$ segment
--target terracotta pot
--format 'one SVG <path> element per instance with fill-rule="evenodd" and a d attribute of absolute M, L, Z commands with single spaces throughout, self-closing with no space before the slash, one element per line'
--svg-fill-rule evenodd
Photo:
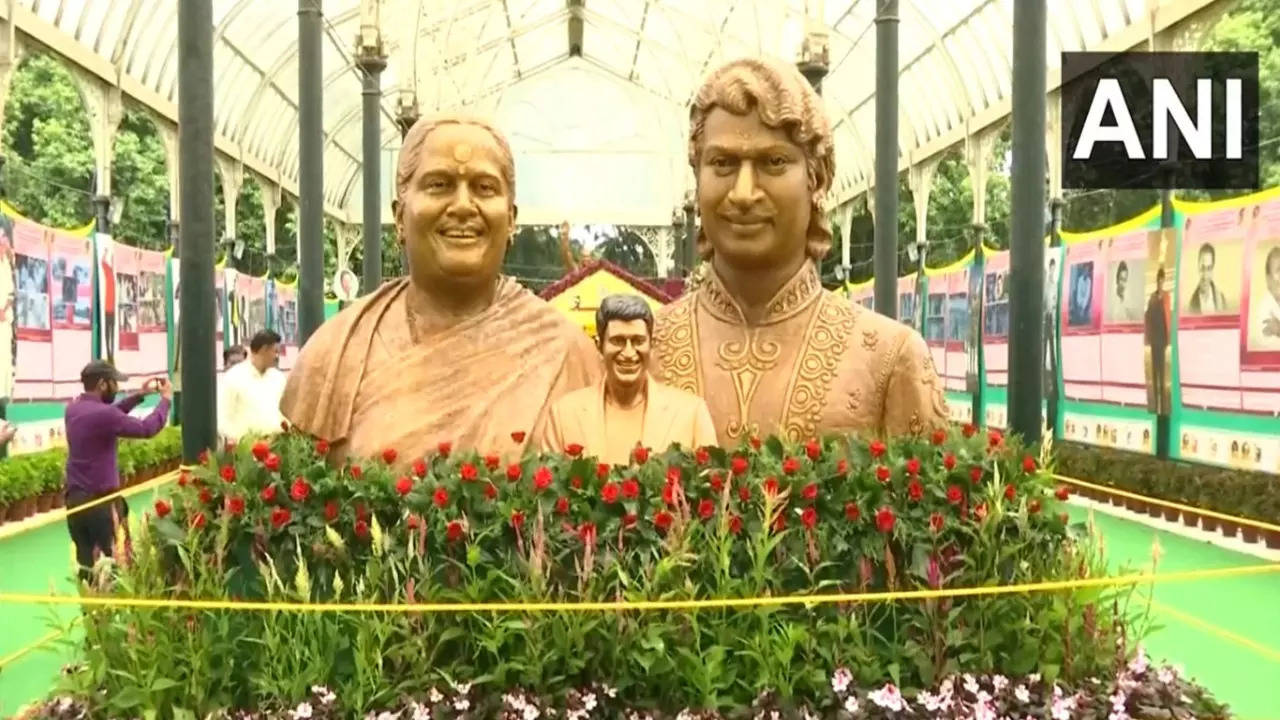
<path fill-rule="evenodd" d="M 1218 532 L 1220 523 L 1217 517 L 1205 516 L 1201 518 L 1201 526 L 1203 530 L 1211 532 Z"/>
<path fill-rule="evenodd" d="M 66 496 L 65 490 L 60 490 L 55 493 L 52 508 L 64 508 Z"/>
<path fill-rule="evenodd" d="M 1270 530 L 1265 533 L 1264 539 L 1267 548 L 1274 549 L 1280 549 L 1280 530 Z"/>
<path fill-rule="evenodd" d="M 1180 511 L 1178 509 L 1169 507 L 1162 507 L 1163 515 L 1165 519 L 1171 522 L 1176 522 L 1179 518 Z"/>
<path fill-rule="evenodd" d="M 8 506 L 6 503 L 0 503 L 0 526 L 7 522 Z"/>
<path fill-rule="evenodd" d="M 1182 521 L 1185 526 L 1194 528 L 1198 526 L 1201 518 L 1195 513 L 1184 511 L 1182 514 Z"/>
<path fill-rule="evenodd" d="M 6 514 L 8 521 L 13 522 L 17 522 L 23 519 L 23 504 L 21 500 L 11 502 L 8 506 Z"/>
<path fill-rule="evenodd" d="M 1249 525 L 1241 527 L 1241 533 L 1242 537 L 1246 543 L 1254 544 L 1258 542 L 1260 538 L 1260 530 L 1253 526 Z"/>
<path fill-rule="evenodd" d="M 1161 518 L 1164 514 L 1164 507 L 1156 504 L 1152 504 L 1147 507 L 1147 514 L 1153 518 Z"/>
<path fill-rule="evenodd" d="M 1143 513 L 1147 511 L 1147 505 L 1145 501 L 1140 500 L 1133 498 L 1124 498 L 1124 506 L 1130 511 L 1138 513 Z"/>
<path fill-rule="evenodd" d="M 23 519 L 31 517 L 36 513 L 37 506 L 35 497 L 28 497 L 23 500 Z"/>
<path fill-rule="evenodd" d="M 47 512 L 51 509 L 53 500 L 53 493 L 47 492 L 40 495 L 36 500 L 38 513 L 42 513 Z"/>
<path fill-rule="evenodd" d="M 1107 498 L 1113 506 L 1119 507 L 1123 507 L 1126 505 L 1126 501 L 1123 497 L 1116 495 L 1108 495 Z"/>

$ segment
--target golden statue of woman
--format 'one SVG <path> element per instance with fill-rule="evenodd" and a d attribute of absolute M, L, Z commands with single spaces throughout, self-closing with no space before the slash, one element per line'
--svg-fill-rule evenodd
<path fill-rule="evenodd" d="M 777 434 L 794 442 L 835 431 L 882 435 L 917 433 L 946 425 L 948 414 L 942 387 L 924 341 L 916 331 L 888 317 L 869 311 L 821 287 L 817 264 L 830 249 L 831 237 L 821 205 L 835 175 L 831 127 L 816 93 L 794 66 L 771 60 L 747 59 L 728 63 L 709 75 L 692 102 L 689 158 L 696 180 L 700 216 L 699 251 L 711 270 L 697 289 L 659 311 L 654 332 L 659 376 L 667 383 L 700 395 L 708 402 L 720 444 L 732 446 L 749 436 Z"/>
<path fill-rule="evenodd" d="M 565 392 L 596 384 L 601 374 L 599 358 L 588 337 L 563 315 L 500 271 L 516 218 L 514 161 L 506 138 L 486 121 L 457 117 L 422 119 L 405 136 L 397 167 L 394 209 L 397 234 L 407 253 L 409 276 L 389 282 L 324 323 L 306 343 L 288 380 L 280 409 L 297 428 L 330 441 L 336 456 L 368 456 L 393 448 L 403 462 L 425 455 L 442 444 L 511 456 L 538 438 L 550 406 Z"/>

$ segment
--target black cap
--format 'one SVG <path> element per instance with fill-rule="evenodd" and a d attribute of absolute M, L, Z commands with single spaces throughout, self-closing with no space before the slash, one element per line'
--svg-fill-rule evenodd
<path fill-rule="evenodd" d="M 89 384 L 105 379 L 111 379 L 121 382 L 128 380 L 128 376 L 117 370 L 109 361 L 99 359 L 91 361 L 81 370 L 81 377 L 82 383 Z"/>

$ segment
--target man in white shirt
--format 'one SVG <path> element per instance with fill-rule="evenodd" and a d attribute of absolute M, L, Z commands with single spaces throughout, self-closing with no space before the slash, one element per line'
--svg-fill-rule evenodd
<path fill-rule="evenodd" d="M 285 384 L 285 375 L 276 367 L 281 337 L 273 330 L 263 330 L 254 335 L 250 342 L 248 360 L 236 364 L 225 372 L 218 404 L 218 432 L 226 441 L 237 442 L 246 436 L 272 434 L 280 431 L 283 417 L 278 409 Z"/>

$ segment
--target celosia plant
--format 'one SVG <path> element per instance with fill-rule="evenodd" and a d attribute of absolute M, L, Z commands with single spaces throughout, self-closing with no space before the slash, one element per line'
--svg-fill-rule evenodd
<path fill-rule="evenodd" d="M 1064 490 L 1055 486 L 1035 455 L 998 433 L 967 429 L 886 443 L 839 437 L 795 445 L 752 439 L 735 450 L 639 450 L 625 468 L 600 465 L 573 446 L 558 454 L 528 454 L 515 463 L 442 444 L 429 458 L 397 458 L 394 453 L 331 468 L 325 443 L 293 432 L 219 452 L 181 480 L 171 497 L 158 502 L 128 567 L 120 568 L 106 592 L 129 596 L 362 603 L 562 602 L 780 597 L 785 595 L 976 587 L 1095 576 L 1103 566 L 1063 513 Z M 855 686 L 921 688 L 962 672 L 1042 675 L 1049 682 L 1071 682 L 1110 671 L 1129 633 L 1124 592 L 1080 588 L 1048 593 L 849 603 L 817 603 L 652 611 L 460 611 L 429 613 L 384 610 L 337 612 L 95 609 L 88 612 L 84 669 L 70 676 L 67 689 L 110 714 L 180 709 L 198 714 L 296 701 L 318 684 L 332 689 L 352 712 L 391 707 L 406 693 L 467 679 L 491 699 L 518 687 L 544 699 L 596 684 L 609 687 L 627 708 L 748 709 L 765 694 L 792 708 L 830 697 L 832 672 L 843 666 Z"/>

